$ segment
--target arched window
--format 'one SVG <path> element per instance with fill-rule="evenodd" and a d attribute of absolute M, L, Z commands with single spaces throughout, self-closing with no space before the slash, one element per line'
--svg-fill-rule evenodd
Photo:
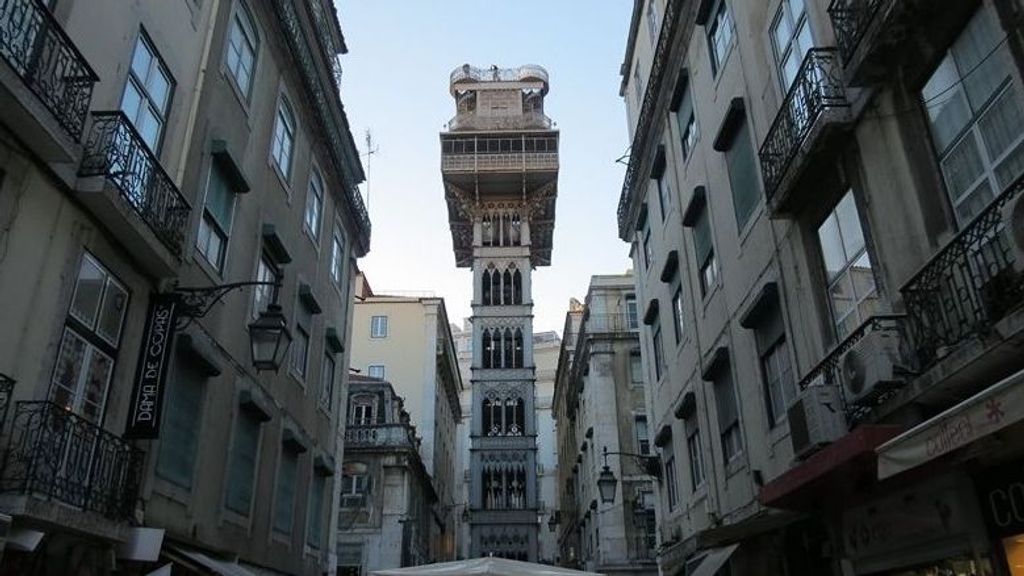
<path fill-rule="evenodd" d="M 256 64 L 258 49 L 258 37 L 256 31 L 256 27 L 248 10 L 243 3 L 239 3 L 232 17 L 231 26 L 228 38 L 228 44 L 225 64 L 244 98 L 248 99 L 252 83 L 252 79 Z"/>
<path fill-rule="evenodd" d="M 513 302 L 513 282 L 512 275 L 507 268 L 502 276 L 502 295 L 501 304 L 506 305 L 511 305 Z"/>
<path fill-rule="evenodd" d="M 511 220 L 511 245 L 516 246 L 521 245 L 521 221 L 519 216 L 517 213 L 512 215 Z"/>
<path fill-rule="evenodd" d="M 512 367 L 521 368 L 524 366 L 524 350 L 523 335 L 521 329 L 517 328 L 515 332 L 514 341 L 514 359 Z"/>
<path fill-rule="evenodd" d="M 518 305 L 523 303 L 522 284 L 522 276 L 519 270 L 517 268 L 513 274 L 512 282 L 513 286 L 513 303 Z"/>
<path fill-rule="evenodd" d="M 493 368 L 493 359 L 494 345 L 491 332 L 490 330 L 483 330 L 482 345 L 481 349 L 482 353 L 482 364 L 483 368 Z"/>
<path fill-rule="evenodd" d="M 503 350 L 501 367 L 506 368 L 514 368 L 513 354 L 514 350 L 513 334 L 510 328 L 505 328 L 502 335 L 502 344 Z"/>
<path fill-rule="evenodd" d="M 492 305 L 491 296 L 491 274 L 490 270 L 484 270 L 481 279 L 481 283 L 482 305 Z"/>
<path fill-rule="evenodd" d="M 501 214 L 502 230 L 502 246 L 511 246 L 511 223 L 510 218 L 508 214 Z"/>
<path fill-rule="evenodd" d="M 493 243 L 493 224 L 490 215 L 483 216 L 481 227 L 482 231 L 482 246 L 491 246 Z"/>
<path fill-rule="evenodd" d="M 500 274 L 497 270 L 493 270 L 491 276 L 491 283 L 490 287 L 491 293 L 491 301 L 492 305 L 499 305 L 501 296 L 501 287 Z"/>
<path fill-rule="evenodd" d="M 494 402 L 489 399 L 484 399 L 482 403 L 482 434 L 486 436 L 493 436 L 494 420 Z"/>

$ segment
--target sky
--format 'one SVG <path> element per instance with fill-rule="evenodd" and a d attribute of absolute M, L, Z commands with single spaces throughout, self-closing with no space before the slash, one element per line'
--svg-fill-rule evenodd
<path fill-rule="evenodd" d="M 376 152 L 363 160 L 369 183 L 362 186 L 372 221 L 371 251 L 359 264 L 376 293 L 425 291 L 444 298 L 450 321 L 458 325 L 471 314 L 472 280 L 470 269 L 455 267 L 440 168 L 439 132 L 454 114 L 455 104 L 448 91 L 449 72 L 462 65 L 513 67 L 528 63 L 544 66 L 550 75 L 550 89 L 544 109 L 561 132 L 560 169 L 552 264 L 533 271 L 534 331 L 556 330 L 561 334 L 570 297 L 584 299 L 591 274 L 623 273 L 629 268 L 628 245 L 618 239 L 615 212 L 626 166 L 616 162 L 628 149 L 625 108 L 618 91 L 632 2 L 625 0 L 335 0 L 349 53 L 342 57 L 342 97 L 356 141 L 366 153 L 365 132 L 371 130 Z"/>

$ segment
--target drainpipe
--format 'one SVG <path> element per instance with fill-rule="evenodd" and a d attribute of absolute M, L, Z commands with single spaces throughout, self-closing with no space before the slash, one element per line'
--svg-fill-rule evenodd
<path fill-rule="evenodd" d="M 205 82 L 214 31 L 219 8 L 220 0 L 214 0 L 211 7 L 209 20 L 204 40 L 203 53 L 195 85 L 193 89 L 182 153 L 180 157 L 174 180 L 176 185 L 181 188 L 182 183 L 191 147 L 202 89 Z"/>

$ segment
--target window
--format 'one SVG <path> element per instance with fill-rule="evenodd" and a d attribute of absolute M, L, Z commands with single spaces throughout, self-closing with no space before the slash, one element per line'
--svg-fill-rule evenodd
<path fill-rule="evenodd" d="M 651 236 L 649 227 L 645 222 L 642 244 L 644 263 L 645 270 L 649 269 L 652 259 L 652 249 L 650 243 Z"/>
<path fill-rule="evenodd" d="M 235 202 L 235 195 L 230 188 L 229 182 L 220 163 L 214 160 L 211 165 L 208 181 L 203 214 L 199 226 L 197 245 L 199 251 L 207 261 L 218 271 L 223 271 L 226 248 L 232 225 L 232 218 Z"/>
<path fill-rule="evenodd" d="M 282 95 L 278 105 L 272 142 L 271 155 L 280 173 L 287 181 L 290 177 L 290 173 L 295 140 L 296 128 L 295 116 L 287 99 Z"/>
<path fill-rule="evenodd" d="M 388 316 L 382 315 L 378 315 L 376 316 L 372 316 L 371 321 L 371 338 L 386 338 L 388 335 Z"/>
<path fill-rule="evenodd" d="M 714 380 L 714 391 L 724 462 L 727 464 L 737 456 L 742 449 L 741 433 L 739 423 L 739 414 L 733 381 L 730 370 L 722 369 Z"/>
<path fill-rule="evenodd" d="M 314 240 L 319 238 L 320 230 L 321 215 L 323 204 L 323 193 L 324 185 L 319 171 L 314 168 L 312 168 L 306 200 L 304 219 L 304 228 Z"/>
<path fill-rule="evenodd" d="M 368 376 L 374 378 L 385 379 L 385 365 L 370 365 L 368 368 Z"/>
<path fill-rule="evenodd" d="M 873 273 L 873 266 L 867 249 L 858 211 L 852 189 L 843 196 L 817 230 L 825 268 L 831 312 L 839 340 L 841 340 L 871 315 L 878 307 L 878 296 Z"/>
<path fill-rule="evenodd" d="M 236 85 L 245 97 L 248 97 L 256 61 L 256 38 L 255 27 L 250 15 L 245 7 L 239 2 L 233 14 L 229 35 L 226 59 L 226 65 Z"/>
<path fill-rule="evenodd" d="M 235 429 L 229 461 L 226 500 L 225 505 L 227 509 L 244 516 L 249 516 L 251 508 L 254 489 L 254 476 L 257 464 L 262 418 L 253 409 L 243 406 L 238 409 Z"/>
<path fill-rule="evenodd" d="M 59 349 L 48 396 L 50 401 L 83 417 L 94 424 L 101 423 L 109 384 L 112 376 L 129 297 L 127 289 L 89 253 L 84 253 L 81 260 L 69 311 Z"/>
<path fill-rule="evenodd" d="M 705 204 L 695 222 L 693 230 L 697 267 L 699 272 L 702 297 L 706 297 L 715 285 L 719 274 L 718 265 L 714 250 L 710 220 L 707 203 Z"/>
<path fill-rule="evenodd" d="M 336 219 L 334 229 L 332 241 L 331 266 L 331 277 L 336 286 L 341 288 L 343 284 L 344 272 L 344 258 L 345 244 L 341 222 Z"/>
<path fill-rule="evenodd" d="M 353 425 L 364 426 L 375 424 L 375 408 L 376 402 L 374 398 L 369 396 L 353 397 L 351 412 L 351 422 Z"/>
<path fill-rule="evenodd" d="M 325 485 L 325 476 L 319 471 L 314 471 L 307 512 L 306 542 L 311 548 L 319 549 L 321 545 L 323 522 L 323 516 Z"/>
<path fill-rule="evenodd" d="M 648 426 L 646 416 L 635 416 L 634 421 L 634 426 L 637 444 L 637 449 L 639 454 L 646 455 L 650 454 L 650 444 L 648 430 Z"/>
<path fill-rule="evenodd" d="M 1024 171 L 1024 132 L 1014 128 L 1024 124 L 1024 100 L 1017 82 L 1011 77 L 1014 66 L 1008 42 L 991 5 L 985 3 L 975 14 L 950 49 L 923 88 L 921 97 L 930 122 L 932 136 L 947 190 L 960 225 L 970 222 L 997 195 Z"/>
<path fill-rule="evenodd" d="M 321 383 L 319 399 L 320 406 L 330 411 L 333 397 L 333 393 L 335 374 L 335 361 L 331 354 L 324 354 L 321 376 Z"/>
<path fill-rule="evenodd" d="M 666 205 L 671 206 L 671 188 L 664 176 L 664 172 L 656 178 L 656 184 L 658 193 L 659 207 L 662 221 L 664 221 L 667 215 Z"/>
<path fill-rule="evenodd" d="M 676 112 L 676 119 L 678 127 L 680 131 L 683 156 L 684 160 L 688 159 L 693 152 L 699 137 L 699 132 L 696 120 L 695 111 L 688 86 L 680 102 L 679 108 Z"/>
<path fill-rule="evenodd" d="M 131 64 L 121 103 L 121 108 L 140 135 L 151 152 L 157 154 L 174 86 L 172 79 L 164 64 L 144 32 L 140 31 L 134 50 Z"/>
<path fill-rule="evenodd" d="M 174 370 L 169 380 L 165 396 L 166 404 L 161 424 L 159 448 L 156 470 L 158 476 L 186 490 L 191 489 L 196 457 L 196 450 L 200 434 L 202 410 L 206 376 L 194 363 L 178 361 L 174 365 Z"/>
<path fill-rule="evenodd" d="M 641 106 L 644 94 L 644 89 L 642 79 L 640 73 L 641 64 L 638 58 L 634 64 L 633 73 L 634 79 L 633 79 L 635 99 L 638 108 Z M 637 114 L 639 114 L 639 110 L 637 110 Z"/>
<path fill-rule="evenodd" d="M 761 363 L 764 383 L 769 401 L 769 421 L 774 425 L 785 419 L 786 411 L 795 398 L 796 394 L 795 380 L 790 360 L 787 341 L 783 337 L 778 340 L 761 355 Z"/>
<path fill-rule="evenodd" d="M 284 534 L 290 534 L 293 526 L 294 510 L 294 503 L 296 492 L 299 452 L 288 445 L 282 443 L 275 495 L 273 526 L 274 531 Z"/>
<path fill-rule="evenodd" d="M 665 457 L 664 465 L 666 492 L 667 490 L 668 507 L 670 512 L 674 510 L 679 504 L 678 486 L 675 457 L 671 440 L 663 447 L 663 454 Z"/>
<path fill-rule="evenodd" d="M 294 339 L 291 345 L 291 369 L 293 374 L 304 380 L 307 374 L 308 360 L 310 339 L 306 327 L 301 324 L 297 323 L 296 326 Z"/>
<path fill-rule="evenodd" d="M 771 26 L 771 36 L 777 68 L 783 91 L 787 92 L 795 79 L 805 55 L 814 45 L 809 24 L 807 20 L 804 0 L 783 0 Z"/>
<path fill-rule="evenodd" d="M 696 491 L 704 482 L 705 474 L 702 451 L 700 432 L 695 415 L 686 420 L 687 436 L 687 447 L 690 470 L 691 487 L 692 491 Z"/>
<path fill-rule="evenodd" d="M 658 17 L 656 5 L 656 0 L 648 0 L 646 15 L 649 38 L 652 45 L 657 41 L 658 31 Z"/>
<path fill-rule="evenodd" d="M 714 14 L 706 29 L 713 76 L 718 74 L 733 43 L 734 33 L 734 23 L 730 12 L 724 0 L 720 0 L 713 12 Z"/>
<path fill-rule="evenodd" d="M 672 309 L 673 325 L 676 345 L 681 343 L 683 335 L 683 311 L 682 288 L 678 284 L 671 300 Z"/>
<path fill-rule="evenodd" d="M 630 352 L 630 368 L 631 382 L 635 384 L 642 384 L 643 382 L 642 358 L 640 350 L 634 350 Z"/>
<path fill-rule="evenodd" d="M 757 160 L 750 137 L 748 124 L 745 120 L 736 132 L 729 148 L 725 153 L 731 187 L 733 203 L 738 229 L 742 232 L 758 204 L 760 197 L 759 179 L 757 169 Z"/>
<path fill-rule="evenodd" d="M 256 285 L 253 290 L 253 300 L 252 317 L 257 318 L 259 314 L 266 310 L 272 300 L 275 287 L 271 285 Z M 261 254 L 257 267 L 255 280 L 259 282 L 274 282 L 277 278 L 278 274 L 276 266 L 267 254 Z"/>
<path fill-rule="evenodd" d="M 662 376 L 666 370 L 662 336 L 660 321 L 655 321 L 652 330 L 652 343 L 654 355 L 654 360 L 656 376 L 656 380 L 660 382 Z"/>
<path fill-rule="evenodd" d="M 639 325 L 638 322 L 638 314 L 637 303 L 635 294 L 629 294 L 625 296 L 625 300 L 628 329 L 637 329 Z"/>
<path fill-rule="evenodd" d="M 368 504 L 367 499 L 369 492 L 369 476 L 366 474 L 344 474 L 342 478 L 341 503 L 341 508 L 364 508 Z"/>

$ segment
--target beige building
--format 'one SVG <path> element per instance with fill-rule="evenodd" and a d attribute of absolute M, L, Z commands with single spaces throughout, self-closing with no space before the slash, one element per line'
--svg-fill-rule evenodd
<path fill-rule="evenodd" d="M 585 301 L 572 300 L 566 318 L 564 336 L 558 363 L 553 414 L 558 424 L 558 476 L 561 489 L 556 520 L 560 564 L 606 574 L 657 574 L 654 479 L 661 475 L 649 436 L 633 279 L 632 274 L 592 276 Z M 608 470 L 617 478 L 615 501 L 606 503 L 599 495 L 597 480 Z"/>
<path fill-rule="evenodd" d="M 653 440 L 663 464 L 658 518 L 660 570 L 666 574 L 1017 574 L 1024 526 L 994 505 L 1020 483 L 1019 395 L 1024 384 L 1024 356 L 1014 351 L 1021 341 L 1024 249 L 1021 120 L 1024 116 L 1019 2 L 1015 0 L 950 1 L 640 0 L 635 1 L 621 83 L 633 145 L 618 211 L 620 238 L 631 245 Z"/>
<path fill-rule="evenodd" d="M 418 447 L 437 494 L 437 502 L 433 510 L 431 561 L 455 560 L 458 517 L 456 507 L 457 426 L 462 417 L 459 396 L 463 389 L 455 348 L 443 299 L 431 296 L 405 296 L 374 294 L 364 276 L 360 276 L 354 308 L 351 367 L 370 377 L 386 379 L 404 400 L 404 406 L 424 442 Z"/>
<path fill-rule="evenodd" d="M 0 509 L 11 525 L 0 572 L 23 574 L 143 574 L 170 563 L 181 574 L 214 571 L 319 575 L 334 569 L 336 487 L 352 283 L 356 258 L 368 251 L 370 227 L 357 187 L 364 177 L 337 92 L 336 57 L 347 50 L 331 2 L 290 0 L 185 2 L 100 0 L 49 2 L 14 0 L 0 4 L 0 286 L 5 326 L 1 356 L 4 460 L 0 481 Z M 269 359 L 251 342 L 277 342 L 283 327 L 290 333 L 291 344 Z"/>

